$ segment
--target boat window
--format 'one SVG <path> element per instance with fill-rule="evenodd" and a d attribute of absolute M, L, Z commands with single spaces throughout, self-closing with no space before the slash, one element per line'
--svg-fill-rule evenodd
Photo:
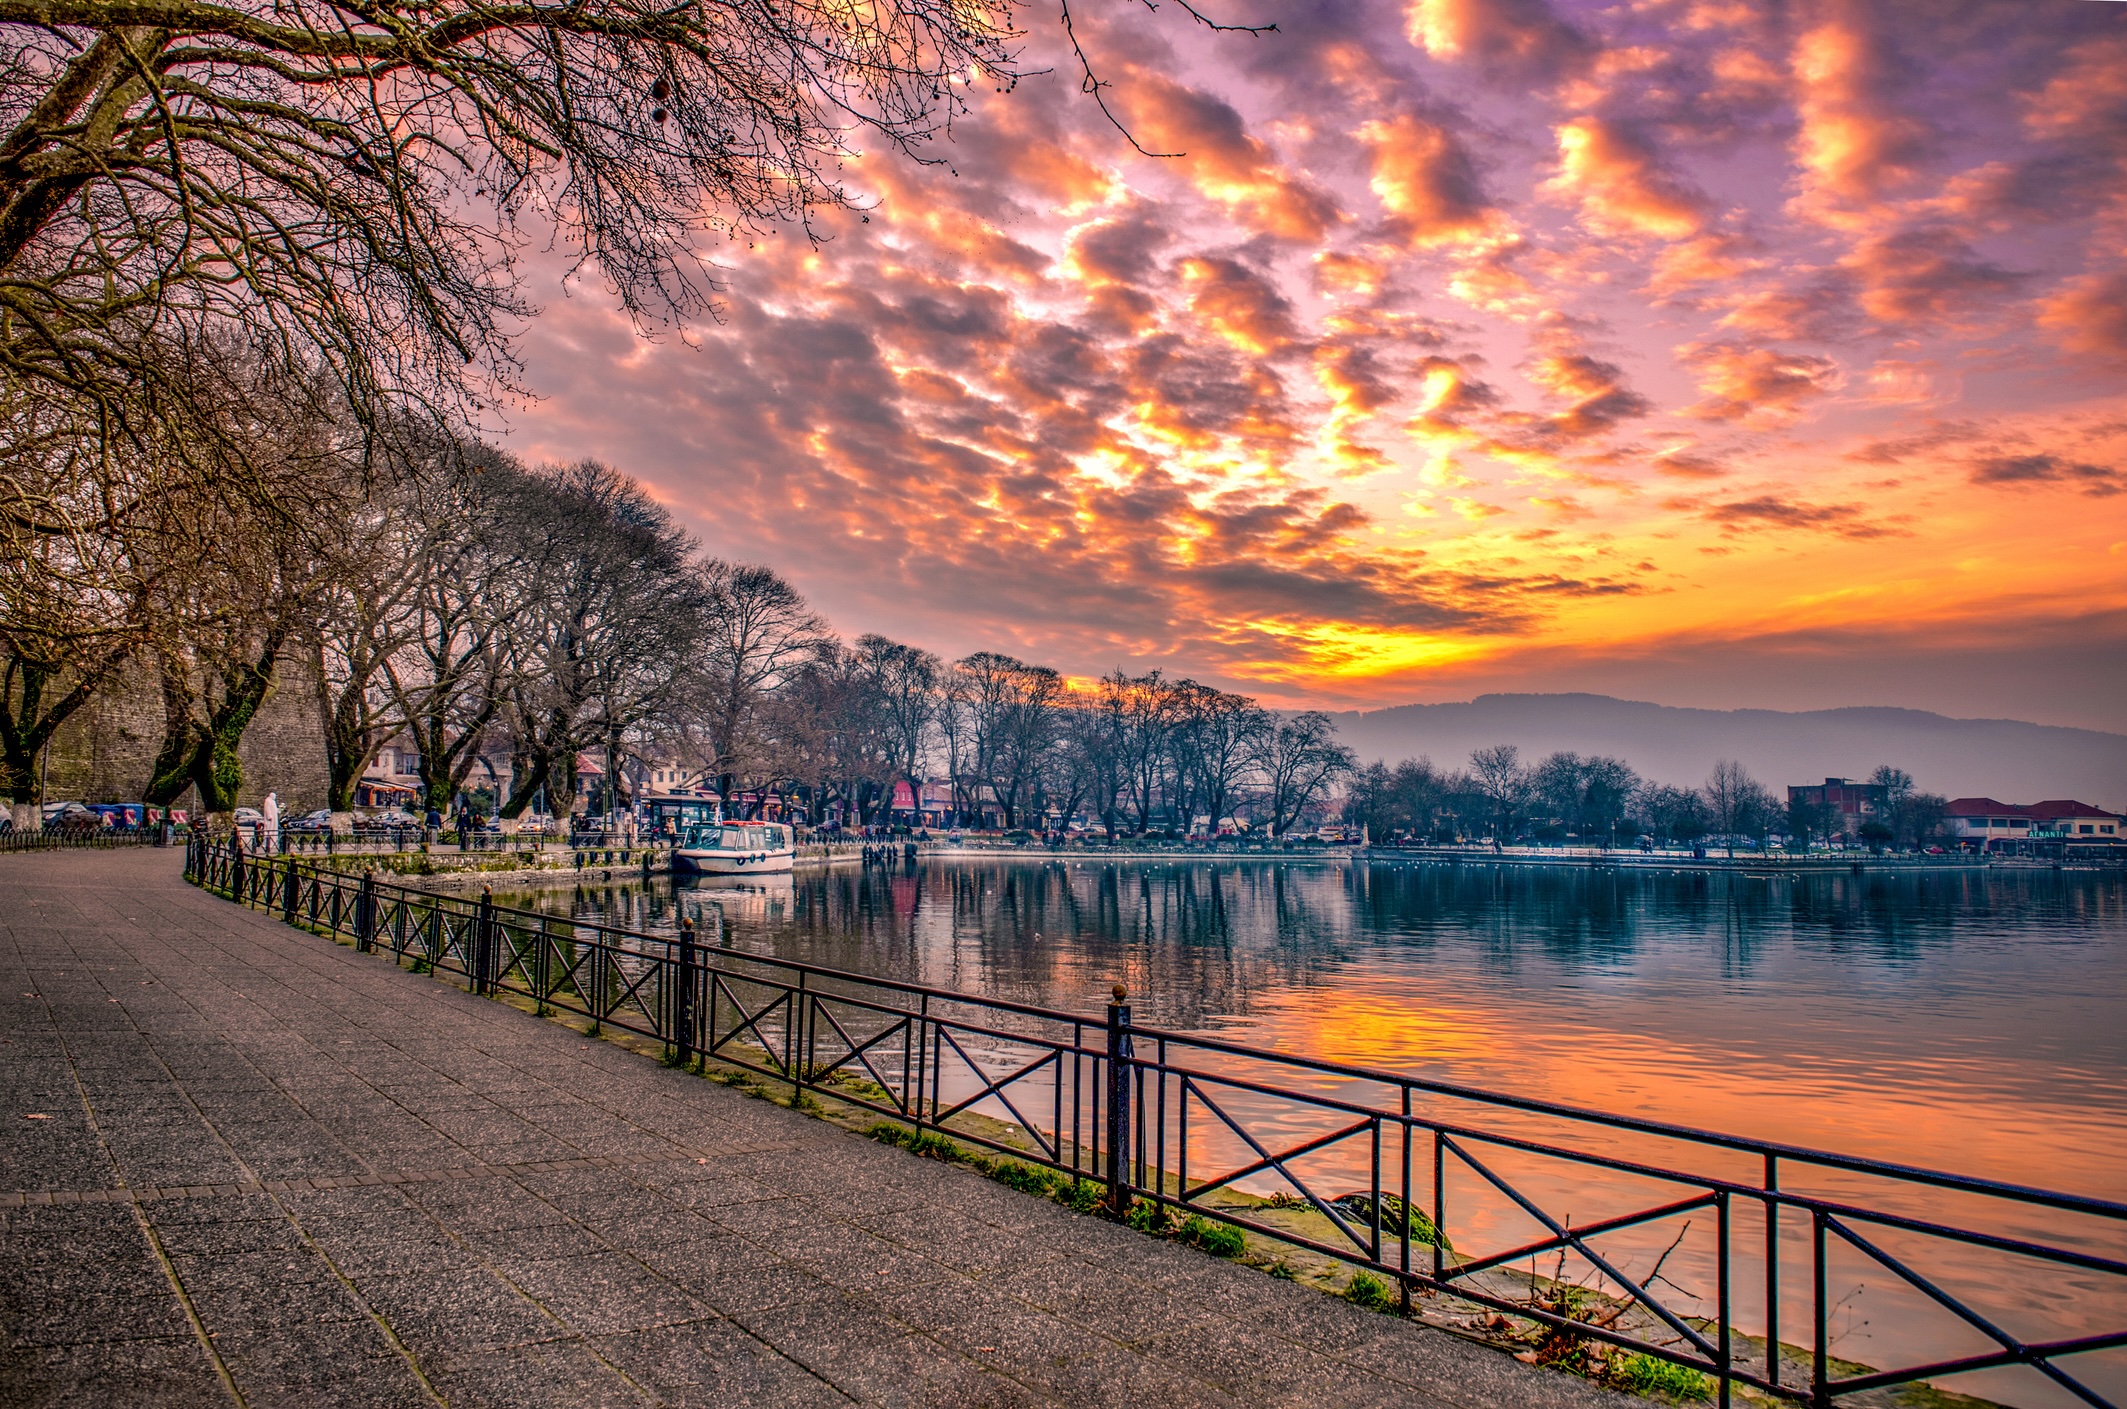
<path fill-rule="evenodd" d="M 726 826 L 721 829 L 719 845 L 722 849 L 736 851 L 745 849 L 745 828 L 735 826 Z"/>

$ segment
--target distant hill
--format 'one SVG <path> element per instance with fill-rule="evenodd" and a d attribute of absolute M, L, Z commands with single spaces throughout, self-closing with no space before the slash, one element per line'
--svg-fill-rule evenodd
<path fill-rule="evenodd" d="M 1426 755 L 1442 766 L 1464 766 L 1472 750 L 1499 743 L 1517 744 L 1527 758 L 1563 750 L 1623 757 L 1648 779 L 1679 784 L 1701 784 L 1719 758 L 1734 758 L 1775 790 L 1832 776 L 1863 777 L 1886 762 L 1911 772 L 1920 788 L 1948 796 L 1987 795 L 2009 803 L 2069 798 L 2127 811 L 2127 735 L 2006 720 L 1967 720 L 1901 708 L 1857 707 L 1801 712 L 1680 708 L 1589 694 L 1490 694 L 1465 703 L 1421 704 L 1333 714 L 1341 737 L 1367 762 Z"/>

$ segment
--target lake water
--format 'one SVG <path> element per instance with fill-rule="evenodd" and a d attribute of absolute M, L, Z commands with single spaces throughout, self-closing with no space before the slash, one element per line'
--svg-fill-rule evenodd
<path fill-rule="evenodd" d="M 719 898 L 737 948 L 1093 1015 L 1115 981 L 1128 985 L 1139 1023 L 1691 1126 L 2114 1199 L 2127 1195 L 2127 882 L 2116 876 L 2040 871 L 1953 871 L 1788 877 L 1395 863 L 1113 862 L 1070 859 L 927 861 L 919 870 L 803 872 L 783 889 L 679 890 L 683 907 Z M 671 882 L 553 894 L 541 906 L 662 931 L 676 920 Z M 1850 1314 L 1837 1352 L 1880 1365 L 1917 1347 L 1878 1319 Z M 1955 1387 L 2036 1404 L 2056 1399 L 1990 1375 Z M 2088 1285 L 2101 1319 L 2127 1319 L 2117 1283 Z M 2117 1393 L 2120 1367 L 2091 1364 L 2096 1382 Z"/>

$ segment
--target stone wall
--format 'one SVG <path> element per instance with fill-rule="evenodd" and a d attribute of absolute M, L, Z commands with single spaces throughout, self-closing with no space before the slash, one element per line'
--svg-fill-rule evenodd
<path fill-rule="evenodd" d="M 162 739 L 162 696 L 152 667 L 143 665 L 132 670 L 78 712 L 57 733 L 50 756 L 45 795 L 47 801 L 119 802 L 140 800 Z M 268 792 L 277 792 L 282 815 L 294 815 L 324 806 L 327 783 L 323 740 L 310 675 L 300 662 L 284 663 L 275 687 L 256 715 L 238 750 L 245 770 L 240 804 L 257 807 Z M 178 805 L 197 808 L 197 794 L 189 792 Z"/>

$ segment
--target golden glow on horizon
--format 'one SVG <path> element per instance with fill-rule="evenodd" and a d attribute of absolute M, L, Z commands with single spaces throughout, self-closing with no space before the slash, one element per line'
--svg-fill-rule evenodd
<path fill-rule="evenodd" d="M 1284 680 L 1316 675 L 1339 679 L 1360 679 L 1396 675 L 1479 660 L 1496 651 L 1495 645 L 1438 633 L 1403 632 L 1347 623 L 1323 623 L 1300 626 L 1278 621 L 1251 621 L 1237 624 L 1232 633 L 1274 640 L 1293 652 L 1295 658 L 1260 663 L 1254 669 L 1262 672 L 1262 678 Z"/>

